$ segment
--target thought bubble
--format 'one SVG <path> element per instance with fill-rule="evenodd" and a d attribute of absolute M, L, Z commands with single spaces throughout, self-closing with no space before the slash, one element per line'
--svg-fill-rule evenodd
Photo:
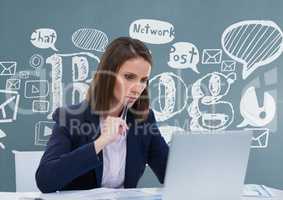
<path fill-rule="evenodd" d="M 51 48 L 55 51 L 58 51 L 55 46 L 55 43 L 57 39 L 57 35 L 55 31 L 56 30 L 46 28 L 42 28 L 40 29 L 36 29 L 31 35 L 30 40 L 32 44 L 36 47 L 43 49 Z"/>
<path fill-rule="evenodd" d="M 75 46 L 82 49 L 87 50 L 95 50 L 100 52 L 104 52 L 106 47 L 108 43 L 108 38 L 106 34 L 100 30 L 94 29 L 84 28 L 86 29 L 80 29 L 73 33 L 72 37 L 72 41 Z"/>
<path fill-rule="evenodd" d="M 180 69 L 190 68 L 197 73 L 199 73 L 199 72 L 196 65 L 198 64 L 199 60 L 199 52 L 195 45 L 191 43 L 185 42 L 178 42 L 174 44 L 173 43 L 169 56 L 169 60 L 168 65 L 173 68 Z"/>
<path fill-rule="evenodd" d="M 129 33 L 130 37 L 135 38 L 147 43 L 156 44 L 162 44 L 171 42 L 175 37 L 175 31 L 173 26 L 171 23 L 163 21 L 150 19 L 140 19 L 131 23 L 131 24 L 129 28 Z"/>
<path fill-rule="evenodd" d="M 249 21 L 242 21 L 234 24 L 225 29 L 225 31 L 223 32 L 221 40 L 222 46 L 227 55 L 233 59 L 243 64 L 242 76 L 244 80 L 254 71 L 259 67 L 270 63 L 280 56 L 282 52 L 283 48 L 283 34 L 281 30 L 277 24 L 272 21 L 266 21 L 253 20 Z"/>

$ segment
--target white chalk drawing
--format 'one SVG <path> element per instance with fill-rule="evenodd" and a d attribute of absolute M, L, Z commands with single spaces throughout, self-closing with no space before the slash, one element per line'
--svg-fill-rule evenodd
<path fill-rule="evenodd" d="M 257 127 L 261 127 L 265 126 L 272 121 L 276 113 L 276 103 L 272 95 L 271 96 L 268 92 L 264 92 L 263 106 L 259 106 L 259 102 L 257 96 L 255 87 L 249 87 L 243 95 L 240 102 L 240 110 L 241 114 L 244 119 L 238 126 L 239 127 L 244 127 L 249 125 Z"/>
<path fill-rule="evenodd" d="M 227 75 L 217 72 L 213 72 L 206 75 L 198 80 L 193 84 L 191 91 L 193 100 L 189 106 L 188 109 L 189 116 L 192 118 L 190 122 L 190 129 L 193 131 L 218 130 L 222 130 L 228 128 L 234 120 L 234 110 L 233 105 L 229 102 L 220 100 L 227 95 L 230 90 L 231 84 L 236 81 L 236 73 L 233 72 Z"/>
<path fill-rule="evenodd" d="M 29 71 L 21 71 L 18 73 L 18 77 L 21 79 L 28 79 L 30 76 Z"/>
<path fill-rule="evenodd" d="M 74 82 L 72 86 L 73 90 L 72 91 L 72 102 L 79 102 L 83 100 L 84 99 L 85 99 L 87 91 L 89 87 L 89 85 L 82 82 Z"/>
<path fill-rule="evenodd" d="M 6 137 L 6 135 L 3 130 L 0 129 L 0 139 Z M 4 151 L 5 148 L 5 145 L 4 144 L 0 142 L 0 149 L 1 147 Z"/>
<path fill-rule="evenodd" d="M 269 142 L 270 130 L 267 128 L 245 128 L 245 130 L 249 130 L 253 132 L 253 135 L 251 143 L 251 148 L 260 149 L 269 147 L 268 146 Z"/>
<path fill-rule="evenodd" d="M 162 136 L 168 145 L 169 143 L 170 145 L 173 134 L 180 131 L 181 132 L 186 131 L 183 128 L 174 126 L 160 126 L 159 129 Z"/>
<path fill-rule="evenodd" d="M 16 79 L 28 79 L 32 77 L 36 77 L 36 78 L 40 77 L 40 74 L 41 70 L 31 70 L 33 71 L 23 70 L 25 71 L 20 71 L 15 74 L 16 75 L 11 76 L 11 78 Z"/>
<path fill-rule="evenodd" d="M 106 34 L 100 30 L 87 28 L 82 28 L 84 29 L 80 29 L 73 33 L 72 37 L 72 41 L 75 46 L 84 50 L 95 50 L 100 52 L 104 52 L 108 43 L 108 38 Z"/>
<path fill-rule="evenodd" d="M 226 108 L 228 108 L 226 112 L 222 113 L 222 112 L 208 113 L 203 112 L 200 117 L 201 123 L 205 129 L 214 130 L 224 129 L 230 125 L 233 122 L 234 118 L 234 110 L 232 104 L 228 102 L 219 101 L 212 106 L 219 105 L 222 107 L 222 108 L 226 106 Z M 229 111 L 231 112 L 228 112 Z"/>
<path fill-rule="evenodd" d="M 16 120 L 19 104 L 19 100 L 20 96 L 17 91 L 1 90 L 0 91 L 0 123 L 3 123 L 12 122 Z"/>
<path fill-rule="evenodd" d="M 55 46 L 55 43 L 57 39 L 57 34 L 55 30 L 47 28 L 41 28 L 33 31 L 30 38 L 31 43 L 36 47 L 43 49 L 51 48 L 52 49 L 55 51 L 58 51 Z"/>
<path fill-rule="evenodd" d="M 41 55 L 37 54 L 33 54 L 35 55 L 32 55 L 29 61 L 30 66 L 36 69 L 37 69 L 43 66 L 44 64 L 44 59 Z"/>
<path fill-rule="evenodd" d="M 237 77 L 235 72 L 230 73 L 227 75 L 217 72 L 212 72 L 214 73 L 209 73 L 195 82 L 192 87 L 192 98 L 195 99 L 201 99 L 202 103 L 206 103 L 207 104 L 210 102 L 215 102 L 226 96 L 230 89 L 232 83 L 236 82 Z"/>
<path fill-rule="evenodd" d="M 7 79 L 6 82 L 6 90 L 18 90 L 20 89 L 20 85 L 21 81 L 20 79 Z"/>
<path fill-rule="evenodd" d="M 86 57 L 79 56 L 76 56 L 72 57 L 72 73 L 73 81 L 82 81 L 86 80 L 89 74 L 89 63 Z"/>
<path fill-rule="evenodd" d="M 250 80 L 249 81 L 242 90 L 241 95 L 242 96 L 246 93 L 249 88 L 254 87 L 256 95 L 255 98 L 257 98 L 257 102 L 259 107 L 263 107 L 266 100 L 264 98 L 264 92 L 268 92 L 269 95 L 272 95 L 273 98 L 276 103 L 276 107 L 277 107 L 278 97 L 278 88 L 279 84 L 278 79 L 279 81 L 280 74 L 278 71 L 278 67 L 270 67 L 262 73 L 259 74 Z M 277 108 L 274 116 L 271 122 L 270 122 L 266 125 L 264 127 L 269 129 L 271 134 L 272 133 L 276 133 L 278 129 L 278 122 L 280 123 L 278 116 Z M 262 112 L 260 117 L 265 117 L 266 113 Z M 240 101 L 239 103 L 239 112 L 240 110 Z M 242 121 L 245 121 L 244 117 Z M 239 117 L 243 116 L 241 115 L 241 113 Z"/>
<path fill-rule="evenodd" d="M 243 64 L 242 76 L 244 80 L 259 67 L 270 63 L 280 56 L 283 50 L 283 34 L 280 28 L 276 23 L 272 21 L 256 20 L 246 20 L 248 21 L 243 21 L 233 24 L 227 28 L 225 30 L 222 35 L 221 42 L 223 48 L 226 54 L 234 60 Z"/>
<path fill-rule="evenodd" d="M 49 102 L 45 100 L 33 100 L 32 105 L 32 111 L 34 112 L 41 113 L 45 113 L 49 112 Z"/>
<path fill-rule="evenodd" d="M 88 87 L 89 80 L 87 78 L 92 79 L 90 73 L 95 70 L 96 66 L 90 65 L 89 66 L 90 59 L 94 60 L 96 65 L 100 62 L 99 58 L 93 54 L 88 52 L 79 52 L 81 53 L 65 54 L 54 54 L 46 59 L 46 63 L 51 65 L 51 69 L 52 79 L 51 84 L 52 98 L 51 96 L 52 102 L 50 112 L 46 119 L 52 119 L 52 114 L 57 107 L 61 107 L 63 104 L 63 69 L 64 65 L 63 58 L 67 58 L 72 59 L 72 82 L 71 80 L 73 90 L 72 93 L 72 104 L 76 103 L 76 94 L 79 94 L 79 101 L 82 101 L 85 97 L 86 92 Z M 70 85 L 67 85 L 67 86 L 69 90 Z"/>
<path fill-rule="evenodd" d="M 152 94 L 159 94 L 151 103 L 157 121 L 164 121 L 172 117 L 181 112 L 186 107 L 187 103 L 188 95 L 188 91 L 187 87 L 182 79 L 178 76 L 173 73 L 169 72 L 165 72 L 154 77 L 149 81 L 149 87 Z"/>
<path fill-rule="evenodd" d="M 218 102 L 211 104 L 201 104 L 197 106 L 199 107 L 193 107 L 192 104 L 190 106 L 188 110 L 189 114 L 192 119 L 190 123 L 190 128 L 192 131 L 196 131 L 213 130 L 211 131 L 219 130 L 223 130 L 227 128 L 234 120 L 234 110 L 233 106 L 230 102 L 222 101 L 218 101 Z M 194 104 L 200 103 L 199 102 L 195 100 Z"/>
<path fill-rule="evenodd" d="M 46 61 L 47 64 L 51 64 L 52 65 L 52 69 L 51 76 L 52 77 L 51 86 L 52 102 L 51 113 L 49 114 L 47 118 L 52 120 L 52 116 L 53 110 L 54 112 L 57 107 L 61 107 L 63 104 L 63 100 L 62 98 L 63 94 L 62 75 L 63 75 L 62 70 L 62 57 L 61 57 L 57 54 L 53 54 L 53 55 L 47 58 Z"/>
<path fill-rule="evenodd" d="M 52 130 L 55 123 L 56 122 L 48 121 L 40 121 L 35 124 L 35 140 L 34 144 L 38 146 L 46 146 L 49 139 L 52 134 Z"/>
<path fill-rule="evenodd" d="M 25 82 L 25 90 L 24 97 L 27 98 L 33 98 L 44 97 L 48 96 L 49 92 L 49 82 L 46 80 L 29 80 Z"/>
<path fill-rule="evenodd" d="M 175 32 L 174 27 L 171 23 L 164 21 L 157 20 L 151 19 L 139 19 L 132 22 L 129 28 L 129 33 L 130 37 L 141 40 L 142 41 L 147 43 L 156 44 L 163 44 L 171 42 L 175 37 Z"/>
<path fill-rule="evenodd" d="M 31 76 L 30 75 L 29 71 L 20 71 L 19 74 L 19 78 L 23 79 L 27 79 Z"/>
<path fill-rule="evenodd" d="M 234 72 L 236 69 L 236 61 L 230 60 L 223 60 L 221 64 L 221 72 Z"/>
<path fill-rule="evenodd" d="M 183 69 L 190 68 L 197 73 L 199 73 L 198 68 L 197 70 L 197 65 L 199 62 L 199 52 L 197 48 L 194 44 L 186 42 L 178 42 L 173 44 L 170 51 L 168 65 L 173 68 L 179 69 Z"/>
<path fill-rule="evenodd" d="M 222 50 L 220 49 L 205 49 L 203 50 L 202 59 L 202 64 L 219 64 L 221 63 L 222 55 Z"/>
<path fill-rule="evenodd" d="M 0 76 L 8 76 L 15 75 L 16 71 L 17 62 L 13 61 L 1 61 L 0 64 Z"/>

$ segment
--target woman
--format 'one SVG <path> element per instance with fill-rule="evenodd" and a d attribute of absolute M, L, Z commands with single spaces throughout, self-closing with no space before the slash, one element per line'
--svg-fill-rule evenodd
<path fill-rule="evenodd" d="M 144 44 L 138 40 L 125 37 L 120 37 L 110 43 L 102 57 L 87 94 L 86 100 L 79 104 L 64 108 L 58 108 L 53 115 L 53 120 L 56 122 L 45 152 L 42 158 L 36 173 L 36 180 L 38 188 L 45 193 L 54 192 L 60 190 L 81 190 L 101 187 L 120 188 L 134 188 L 143 174 L 147 163 L 163 184 L 168 156 L 168 146 L 160 134 L 156 122 L 153 111 L 149 108 L 148 83 L 152 62 L 151 54 Z"/>

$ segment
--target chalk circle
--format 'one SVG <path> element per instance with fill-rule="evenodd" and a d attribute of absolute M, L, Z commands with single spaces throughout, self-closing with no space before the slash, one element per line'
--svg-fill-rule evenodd
<path fill-rule="evenodd" d="M 41 68 L 44 64 L 44 59 L 41 55 L 37 54 L 33 54 L 35 55 L 32 55 L 29 61 L 30 66 L 36 69 L 39 68 Z"/>

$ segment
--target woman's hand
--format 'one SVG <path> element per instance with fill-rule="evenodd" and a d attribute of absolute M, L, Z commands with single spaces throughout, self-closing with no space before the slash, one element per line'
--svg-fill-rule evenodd
<path fill-rule="evenodd" d="M 99 138 L 94 142 L 96 151 L 96 153 L 99 153 L 104 147 L 105 146 L 115 141 L 120 137 L 129 129 L 125 121 L 125 120 L 122 119 L 118 117 L 113 117 L 109 116 L 104 120 L 103 121 L 102 125 L 100 128 L 101 134 Z"/>

